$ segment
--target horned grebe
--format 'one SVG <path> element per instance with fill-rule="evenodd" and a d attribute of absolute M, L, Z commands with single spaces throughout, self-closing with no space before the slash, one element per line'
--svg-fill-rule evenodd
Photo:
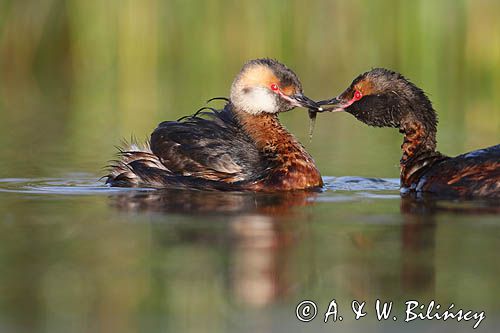
<path fill-rule="evenodd" d="M 106 182 L 112 186 L 141 186 L 163 188 L 188 188 L 218 190 L 242 190 L 271 192 L 317 188 L 323 185 L 322 178 L 311 157 L 297 140 L 279 123 L 278 114 L 298 107 L 317 108 L 317 104 L 303 94 L 301 84 L 295 73 L 284 65 L 272 59 L 256 59 L 246 63 L 232 84 L 230 98 L 222 110 L 207 108 L 191 116 L 181 118 L 177 121 L 162 122 L 151 135 L 151 139 L 144 148 L 134 147 L 122 150 L 120 159 L 112 166 Z"/>
<path fill-rule="evenodd" d="M 430 101 L 422 90 L 417 87 L 400 74 L 386 69 L 377 68 L 358 76 L 345 91 L 333 99 L 319 102 L 320 105 L 331 105 L 331 107 L 321 108 L 325 111 L 345 111 L 353 115 L 359 120 L 371 126 L 399 128 L 400 133 L 404 134 L 404 140 L 402 145 L 403 155 L 400 161 L 401 172 L 400 174 L 402 191 L 431 192 L 449 196 L 476 197 L 500 197 L 500 145 L 474 151 L 455 157 L 448 157 L 436 151 L 437 116 Z"/>

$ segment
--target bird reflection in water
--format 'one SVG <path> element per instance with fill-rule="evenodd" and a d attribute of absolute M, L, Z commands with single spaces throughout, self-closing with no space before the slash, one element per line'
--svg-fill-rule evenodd
<path fill-rule="evenodd" d="M 189 243 L 218 249 L 222 248 L 221 254 L 227 257 L 222 267 L 216 267 L 217 271 L 223 272 L 230 296 L 237 303 L 249 306 L 261 307 L 294 297 L 302 292 L 304 288 L 314 288 L 316 273 L 331 286 L 332 297 L 339 291 L 339 286 L 347 292 L 349 298 L 368 300 L 375 297 L 399 298 L 402 294 L 417 297 L 430 297 L 434 295 L 436 286 L 436 261 L 440 256 L 436 249 L 436 237 L 440 214 L 485 214 L 498 213 L 498 207 L 487 202 L 454 202 L 428 197 L 403 196 L 400 201 L 400 213 L 394 217 L 401 223 L 376 226 L 370 223 L 349 225 L 329 222 L 334 216 L 324 218 L 315 206 L 319 192 L 292 192 L 272 194 L 257 193 L 211 192 L 180 190 L 162 190 L 151 192 L 134 192 L 112 197 L 112 205 L 123 211 L 195 217 L 185 225 L 169 226 L 166 231 L 161 225 L 153 226 L 153 241 L 166 248 L 176 246 L 175 242 Z M 324 226 L 327 221 L 331 232 L 314 240 L 312 234 L 316 223 Z M 226 224 L 216 230 L 206 230 L 221 220 Z M 310 253 L 303 253 L 298 257 L 296 253 L 310 249 Z M 345 235 L 349 235 L 350 241 L 345 242 Z M 157 279 L 165 278 L 160 274 Z"/>
<path fill-rule="evenodd" d="M 448 256 L 447 249 L 438 247 L 438 230 L 445 229 L 441 236 L 446 238 L 448 234 L 447 226 L 456 218 L 467 214 L 482 216 L 500 213 L 498 202 L 483 200 L 453 201 L 429 195 L 419 196 L 407 195 L 401 197 L 399 215 L 392 216 L 387 214 L 361 217 L 367 221 L 359 227 L 358 221 L 349 228 L 335 229 L 342 226 L 331 226 L 333 240 L 331 248 L 330 261 L 326 264 L 335 274 L 330 276 L 328 283 L 332 290 L 332 296 L 343 293 L 346 299 L 366 300 L 371 303 L 380 298 L 393 299 L 408 298 L 423 299 L 434 297 L 436 292 L 436 278 L 439 271 L 446 272 L 447 267 L 440 267 L 437 263 Z M 335 232 L 339 234 L 346 234 L 348 238 L 335 236 Z"/>
<path fill-rule="evenodd" d="M 313 191 L 301 191 L 270 193 L 206 191 L 175 189 L 163 189 L 154 191 L 134 191 L 116 195 L 111 197 L 111 205 L 123 211 L 158 212 L 192 215 L 221 214 L 229 215 L 236 214 L 264 214 L 272 216 L 282 216 L 294 213 L 292 208 L 313 204 L 318 193 Z"/>
<path fill-rule="evenodd" d="M 417 195 L 412 194 L 401 197 L 401 214 L 404 220 L 401 232 L 402 254 L 401 283 L 403 293 L 409 293 L 434 292 L 435 286 L 436 269 L 435 264 L 436 260 L 436 233 L 439 226 L 437 219 L 439 215 L 444 213 L 461 215 L 468 214 L 481 215 L 500 214 L 500 208 L 495 200 L 484 199 L 480 200 L 448 200 L 431 195 Z"/>
<path fill-rule="evenodd" d="M 207 232 L 207 228 L 174 228 L 178 240 L 183 242 L 207 244 L 211 247 L 221 245 L 227 247 L 230 293 L 235 302 L 249 306 L 261 307 L 275 302 L 289 295 L 295 278 L 289 275 L 294 271 L 291 265 L 293 250 L 308 233 L 309 210 L 299 209 L 313 204 L 318 192 L 300 191 L 276 193 L 214 192 L 183 190 L 160 190 L 152 192 L 133 192 L 111 197 L 111 205 L 123 211 L 186 215 L 196 217 L 198 223 L 201 216 L 218 220 L 222 219 L 228 223 L 223 232 Z M 153 236 L 158 239 L 162 237 L 161 232 Z M 172 246 L 170 237 L 165 246 Z"/>

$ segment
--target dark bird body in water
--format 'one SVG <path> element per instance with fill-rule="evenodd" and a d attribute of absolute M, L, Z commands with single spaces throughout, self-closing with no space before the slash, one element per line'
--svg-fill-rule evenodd
<path fill-rule="evenodd" d="M 400 173 L 402 192 L 428 192 L 446 196 L 475 197 L 500 197 L 500 145 L 474 151 L 454 157 L 448 157 L 436 151 L 437 116 L 430 101 L 422 90 L 417 87 L 400 74 L 389 70 L 377 68 L 359 75 L 345 91 L 333 99 L 319 102 L 319 104 L 332 106 L 323 108 L 323 111 L 345 111 L 353 115 L 359 120 L 371 126 L 382 127 L 396 127 L 404 136 L 402 147 L 403 155 L 400 161 L 401 172 Z"/>
<path fill-rule="evenodd" d="M 322 186 L 322 179 L 311 157 L 302 146 L 279 122 L 278 114 L 299 106 L 315 108 L 316 104 L 302 94 L 302 86 L 295 73 L 277 61 L 266 59 L 258 59 L 247 62 L 232 84 L 230 99 L 222 110 L 206 108 L 192 116 L 184 117 L 177 121 L 167 121 L 160 124 L 151 135 L 150 142 L 144 147 L 133 146 L 129 149 L 121 151 L 121 159 L 112 166 L 106 182 L 112 186 L 138 186 L 164 188 L 187 188 L 217 190 L 244 190 L 269 192 L 318 188 Z"/>

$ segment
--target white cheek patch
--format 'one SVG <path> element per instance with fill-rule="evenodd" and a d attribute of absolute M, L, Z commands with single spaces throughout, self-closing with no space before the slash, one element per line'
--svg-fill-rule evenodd
<path fill-rule="evenodd" d="M 262 113 L 260 112 L 274 113 L 278 111 L 278 107 L 277 105 L 275 96 L 265 88 L 261 87 L 254 87 L 247 92 L 242 94 L 239 102 L 239 106 L 248 113 L 255 114 Z"/>

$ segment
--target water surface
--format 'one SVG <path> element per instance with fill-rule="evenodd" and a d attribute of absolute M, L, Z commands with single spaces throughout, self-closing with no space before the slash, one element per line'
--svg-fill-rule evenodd
<path fill-rule="evenodd" d="M 403 324 L 403 302 L 409 299 L 486 311 L 486 317 L 477 332 L 500 332 L 500 230 L 497 202 L 400 198 L 397 182 L 402 136 L 394 129 L 369 128 L 343 113 L 318 115 L 313 140 L 309 141 L 306 109 L 298 109 L 279 116 L 288 129 L 305 145 L 325 177 L 325 191 L 312 193 L 263 194 L 108 188 L 99 179 L 123 138 L 146 139 L 159 122 L 195 113 L 209 98 L 228 95 L 232 81 L 244 62 L 257 57 L 279 58 L 299 75 L 306 95 L 316 100 L 330 98 L 343 91 L 355 76 L 373 67 L 387 67 L 403 73 L 428 94 L 439 116 L 438 150 L 451 156 L 500 143 L 500 2 L 487 0 L 398 1 L 394 0 L 236 1 L 178 1 L 0 0 L 0 332 L 307 332 L 315 331 L 380 332 L 471 332 L 473 323 L 432 321 Z M 335 297 L 345 321 L 323 325 L 319 316 L 308 325 L 295 319 L 295 306 L 303 299 L 315 300 L 321 310 Z M 373 303 L 377 298 L 394 301 L 398 321 L 377 322 L 373 315 Z M 349 308 L 353 299 L 370 302 L 368 317 L 355 322 Z"/>
<path fill-rule="evenodd" d="M 70 174 L 60 178 L 0 178 L 0 264 L 2 268 L 0 279 L 0 320 L 4 329 L 11 332 L 166 331 L 196 332 L 307 331 L 330 331 L 336 327 L 355 332 L 364 329 L 381 332 L 406 330 L 415 332 L 432 327 L 451 332 L 471 330 L 473 322 L 403 322 L 404 302 L 413 299 L 423 302 L 435 301 L 447 307 L 451 302 L 462 308 L 486 311 L 487 319 L 479 326 L 484 332 L 498 329 L 500 309 L 498 278 L 500 270 L 497 259 L 500 243 L 499 206 L 492 202 L 474 201 L 463 202 L 400 198 L 397 179 L 375 179 L 356 177 L 325 177 L 325 190 L 321 192 L 299 192 L 279 194 L 227 193 L 179 190 L 121 189 L 107 187 L 92 174 Z M 323 313 L 332 299 L 336 300 L 345 319 L 341 322 L 325 324 L 321 321 L 322 312 L 312 323 L 300 323 L 295 316 L 295 306 L 304 299 L 314 300 Z M 380 323 L 375 320 L 373 305 L 376 299 L 395 302 L 394 311 L 402 319 Z M 355 322 L 350 307 L 352 300 L 367 301 L 367 319 Z"/>

